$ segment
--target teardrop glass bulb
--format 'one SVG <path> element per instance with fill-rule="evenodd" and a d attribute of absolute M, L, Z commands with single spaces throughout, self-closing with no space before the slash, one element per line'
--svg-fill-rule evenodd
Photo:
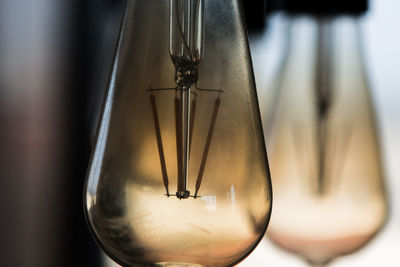
<path fill-rule="evenodd" d="M 382 228 L 387 217 L 387 202 L 375 118 L 366 75 L 362 51 L 359 17 L 342 16 L 332 17 L 307 17 L 295 15 L 285 18 L 289 24 L 287 55 L 275 83 L 278 96 L 276 103 L 268 146 L 271 154 L 271 169 L 274 187 L 274 199 L 275 207 L 267 236 L 275 243 L 286 250 L 296 253 L 315 265 L 323 265 L 338 256 L 354 252 L 363 246 Z"/>
<path fill-rule="evenodd" d="M 255 248 L 265 232 L 271 212 L 271 189 L 269 172 L 245 28 L 240 15 L 242 11 L 237 1 L 185 0 L 160 1 L 156 0 L 133 0 L 127 2 L 119 44 L 99 127 L 96 143 L 86 183 L 86 216 L 94 237 L 107 254 L 122 266 L 231 266 L 243 259 Z"/>

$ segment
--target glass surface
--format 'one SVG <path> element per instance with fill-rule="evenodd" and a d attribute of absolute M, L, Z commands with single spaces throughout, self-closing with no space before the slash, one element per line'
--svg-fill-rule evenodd
<path fill-rule="evenodd" d="M 263 236 L 268 223 L 271 210 L 271 190 L 269 172 L 246 34 L 237 1 L 188 1 L 130 0 L 127 5 L 119 46 L 98 132 L 97 141 L 86 183 L 86 215 L 93 234 L 106 253 L 117 262 L 125 266 L 230 266 L 240 261 L 251 252 Z"/>
<path fill-rule="evenodd" d="M 287 55 L 275 82 L 278 94 L 273 112 L 273 123 L 265 121 L 265 125 L 272 125 L 268 145 L 271 157 L 271 170 L 274 188 L 274 209 L 268 233 L 269 239 L 285 250 L 298 254 L 314 265 L 323 266 L 337 256 L 353 252 L 367 243 L 382 227 L 387 217 L 387 208 L 376 124 L 364 66 L 358 18 L 343 17 L 331 18 L 289 17 L 289 27 Z"/>

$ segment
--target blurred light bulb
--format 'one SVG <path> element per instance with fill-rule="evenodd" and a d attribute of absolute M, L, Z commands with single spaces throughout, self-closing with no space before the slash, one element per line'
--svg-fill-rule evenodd
<path fill-rule="evenodd" d="M 387 207 L 382 168 L 374 112 L 369 93 L 361 46 L 359 16 L 325 16 L 305 17 L 293 15 L 287 18 L 290 26 L 288 55 L 278 76 L 279 96 L 276 102 L 269 146 L 271 153 L 271 168 L 273 176 L 275 205 L 268 236 L 275 243 L 287 250 L 298 254 L 317 265 L 323 265 L 338 256 L 353 252 L 367 243 L 382 227 L 387 215 Z"/>

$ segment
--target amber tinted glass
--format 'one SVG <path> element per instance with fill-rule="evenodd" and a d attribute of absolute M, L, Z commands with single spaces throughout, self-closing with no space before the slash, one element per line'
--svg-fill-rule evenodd
<path fill-rule="evenodd" d="M 268 223 L 271 209 L 271 192 L 269 172 L 247 42 L 247 38 L 237 1 L 187 1 L 131 0 L 128 4 L 119 47 L 98 133 L 98 137 L 87 181 L 86 204 L 88 221 L 96 238 L 108 255 L 121 264 L 132 266 L 228 266 L 243 259 L 256 245 L 262 237 Z M 195 4 L 199 2 L 203 5 L 196 14 L 204 13 L 204 37 L 192 37 L 190 53 L 200 51 L 197 58 L 188 57 L 189 51 L 179 54 L 179 40 L 171 43 L 171 38 L 180 38 L 170 32 L 170 15 L 180 15 L 186 12 L 171 12 L 170 5 L 189 8 L 189 2 Z M 184 26 L 177 28 L 186 37 L 185 29 L 198 29 Z M 175 61 L 173 57 L 183 55 L 184 63 Z M 204 38 L 203 44 L 195 38 Z M 199 71 L 197 77 L 190 71 Z M 184 158 L 188 150 L 188 161 Z M 194 84 L 191 79 L 199 79 Z"/>

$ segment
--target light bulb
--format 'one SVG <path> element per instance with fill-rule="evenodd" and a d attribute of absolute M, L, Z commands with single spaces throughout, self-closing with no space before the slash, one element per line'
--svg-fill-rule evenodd
<path fill-rule="evenodd" d="M 268 147 L 271 154 L 271 170 L 274 187 L 274 209 L 268 235 L 270 239 L 284 249 L 298 254 L 316 266 L 321 266 L 338 256 L 354 252 L 366 244 L 382 228 L 387 216 L 387 205 L 375 118 L 363 59 L 359 17 L 338 15 L 307 17 L 295 14 L 290 16 L 280 18 L 280 24 L 284 19 L 289 24 L 288 49 L 275 83 L 278 97 L 271 126 Z"/>
<path fill-rule="evenodd" d="M 93 234 L 99 244 L 112 259 L 125 266 L 231 266 L 240 261 L 252 251 L 261 239 L 267 226 L 271 210 L 271 189 L 269 172 L 245 29 L 240 15 L 242 11 L 237 1 L 184 0 L 159 1 L 153 0 L 128 0 L 108 93 L 106 97 L 96 143 L 86 183 L 86 216 Z"/>

